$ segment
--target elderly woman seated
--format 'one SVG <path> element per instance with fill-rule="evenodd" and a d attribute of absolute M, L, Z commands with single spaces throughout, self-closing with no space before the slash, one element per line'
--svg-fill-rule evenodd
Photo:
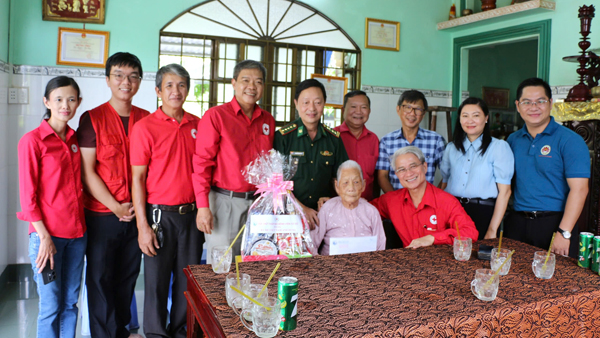
<path fill-rule="evenodd" d="M 329 255 L 332 238 L 353 237 L 365 237 L 372 236 L 376 237 L 376 250 L 385 250 L 386 239 L 381 218 L 377 209 L 360 197 L 365 188 L 365 184 L 360 166 L 356 161 L 348 160 L 338 168 L 335 184 L 336 191 L 339 196 L 328 200 L 321 208 L 318 214 L 320 224 L 310 233 L 315 246 L 319 248 L 319 255 Z M 361 252 L 369 246 L 361 246 L 361 248 L 350 248 L 349 252 Z"/>

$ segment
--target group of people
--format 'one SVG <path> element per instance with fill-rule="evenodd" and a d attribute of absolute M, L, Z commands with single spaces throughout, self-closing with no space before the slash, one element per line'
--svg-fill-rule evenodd
<path fill-rule="evenodd" d="M 174 63 L 158 69 L 155 92 L 163 104 L 152 114 L 131 104 L 143 77 L 140 59 L 129 53 L 115 53 L 106 62 L 106 82 L 112 94 L 108 102 L 82 114 L 77 133 L 68 126 L 82 100 L 75 80 L 62 76 L 49 80 L 43 100 L 48 112 L 38 128 L 26 134 L 19 143 L 19 165 L 21 210 L 17 217 L 30 223 L 29 253 L 40 298 L 38 337 L 74 336 L 77 319 L 77 304 L 85 255 L 91 337 L 129 337 L 130 306 L 143 252 L 145 292 L 144 305 L 144 332 L 147 337 L 184 337 L 186 333 L 186 279 L 182 271 L 187 265 L 200 263 L 204 241 L 209 252 L 213 246 L 230 244 L 246 220 L 249 208 L 256 197 L 256 187 L 245 181 L 241 171 L 260 154 L 274 148 L 298 163 L 293 192 L 307 218 L 319 254 L 329 254 L 330 238 L 377 236 L 376 250 L 386 249 L 386 236 L 382 220 L 390 220 L 405 248 L 452 243 L 459 227 L 461 235 L 474 239 L 494 238 L 503 219 L 511 193 L 511 181 L 514 188 L 514 210 L 504 222 L 505 236 L 547 248 L 553 233 L 558 231 L 552 251 L 565 255 L 578 248 L 568 242 L 575 237 L 575 226 L 586 196 L 591 163 L 586 145 L 580 136 L 554 122 L 550 114 L 552 100 L 549 85 L 540 79 L 528 79 L 518 87 L 516 105 L 526 125 L 509 137 L 508 143 L 491 137 L 488 123 L 489 111 L 485 102 L 477 98 L 466 99 L 459 108 L 453 142 L 447 145 L 438 133 L 420 128 L 428 103 L 422 92 L 412 90 L 402 93 L 396 108 L 403 127 L 380 139 L 365 127 L 371 111 L 370 98 L 362 91 L 349 92 L 344 99 L 344 123 L 333 129 L 321 122 L 327 96 L 323 84 L 310 78 L 296 86 L 294 102 L 299 118 L 277 130 L 273 116 L 258 105 L 268 75 L 262 63 L 248 59 L 237 64 L 231 82 L 235 93 L 230 102 L 209 109 L 201 119 L 184 111 L 183 107 L 190 88 L 190 76 L 184 67 Z M 44 285 L 40 273 L 48 266 L 55 271 L 56 281 Z M 432 184 L 439 166 L 443 178 L 439 188 Z M 234 244 L 233 255 L 240 255 L 240 242 Z M 173 296 L 170 311 L 167 305 L 170 288 Z"/>

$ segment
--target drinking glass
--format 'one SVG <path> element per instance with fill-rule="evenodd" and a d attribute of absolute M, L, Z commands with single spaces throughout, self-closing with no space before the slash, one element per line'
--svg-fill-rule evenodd
<path fill-rule="evenodd" d="M 547 251 L 538 251 L 534 253 L 534 258 L 532 264 L 532 269 L 536 277 L 542 279 L 550 279 L 553 275 L 555 268 L 555 255 L 551 252 L 549 257 L 545 267 L 544 268 L 544 263 L 546 260 Z"/>
<path fill-rule="evenodd" d="M 491 257 L 490 264 L 492 270 L 497 271 L 504 262 L 508 259 L 508 260 L 504 265 L 501 270 L 499 274 L 502 275 L 507 275 L 510 269 L 512 258 L 508 258 L 510 254 L 510 249 L 500 249 L 499 253 L 497 248 L 493 248 L 491 253 Z"/>
<path fill-rule="evenodd" d="M 230 249 L 226 256 L 225 254 L 229 246 L 214 246 L 211 251 L 211 256 L 212 260 L 211 264 L 214 272 L 219 274 L 223 273 L 227 273 L 229 272 L 232 260 L 232 252 Z"/>
<path fill-rule="evenodd" d="M 264 286 L 261 284 L 249 284 L 242 290 L 246 295 L 259 302 L 261 302 L 261 299 L 268 297 L 268 289 L 265 289 L 259 300 L 258 295 Z M 244 297 L 240 297 L 233 300 L 233 309 L 236 314 L 240 316 L 240 308 L 242 312 L 246 309 L 251 309 L 254 303 Z M 250 314 L 245 314 L 244 318 L 249 321 L 252 321 L 252 318 Z"/>
<path fill-rule="evenodd" d="M 459 239 L 455 237 L 453 244 L 453 250 L 455 259 L 459 261 L 467 261 L 470 259 L 472 248 L 472 238 L 465 238 Z"/>
<path fill-rule="evenodd" d="M 476 269 L 475 279 L 471 283 L 471 289 L 473 294 L 479 299 L 485 301 L 493 301 L 496 297 L 498 291 L 499 283 L 499 276 L 494 276 L 495 271 L 490 269 Z M 492 281 L 488 284 L 489 279 Z"/>
<path fill-rule="evenodd" d="M 240 318 L 244 326 L 254 332 L 259 337 L 273 337 L 277 335 L 281 319 L 280 309 L 281 311 L 280 301 L 275 297 L 265 297 L 260 299 L 260 301 L 265 307 L 254 304 L 249 308 L 243 310 L 240 314 Z M 248 315 L 252 320 L 252 327 L 245 319 Z"/>
<path fill-rule="evenodd" d="M 237 277 L 236 273 L 229 273 L 226 278 L 225 289 L 227 302 L 230 307 L 233 307 L 233 300 L 237 298 L 242 296 L 231 288 L 232 285 L 238 288 L 237 281 Z M 250 283 L 251 279 L 250 275 L 246 274 L 240 274 L 240 285 L 239 289 L 243 291 Z"/>

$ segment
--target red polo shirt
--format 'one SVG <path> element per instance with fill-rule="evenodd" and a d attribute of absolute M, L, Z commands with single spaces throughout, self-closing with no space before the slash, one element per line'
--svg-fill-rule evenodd
<path fill-rule="evenodd" d="M 405 247 L 409 245 L 411 241 L 428 235 L 435 236 L 434 245 L 453 243 L 453 238 L 458 236 L 454 222 L 458 223 L 461 237 L 469 237 L 475 242 L 478 237 L 478 232 L 473 222 L 456 198 L 427 182 L 425 193 L 419 207 L 415 208 L 410 195 L 408 189 L 401 189 L 387 193 L 371 202 L 379 211 L 382 218 L 391 220 Z"/>
<path fill-rule="evenodd" d="M 339 132 L 347 153 L 350 160 L 354 160 L 361 166 L 366 185 L 365 191 L 362 193 L 362 197 L 369 201 L 373 199 L 373 189 L 376 162 L 379 156 L 379 140 L 376 134 L 370 131 L 363 125 L 363 131 L 358 139 L 352 134 L 344 121 L 340 126 L 333 129 Z"/>
<path fill-rule="evenodd" d="M 78 238 L 83 236 L 86 230 L 85 219 L 83 208 L 83 188 L 81 178 L 81 156 L 75 132 L 67 126 L 66 142 L 62 141 L 45 119 L 39 127 L 24 135 L 18 143 L 20 195 L 21 212 L 17 212 L 18 219 L 29 222 L 43 221 L 44 225 L 51 236 L 63 238 Z M 29 229 L 29 233 L 36 232 L 30 222 Z"/>
<path fill-rule="evenodd" d="M 199 118 L 195 116 L 185 112 L 180 123 L 168 116 L 159 108 L 156 112 L 142 119 L 134 125 L 130 138 L 130 157 L 132 166 L 148 166 L 146 183 L 147 195 L 147 202 L 151 204 L 176 205 L 194 202 L 194 195 L 191 178 L 192 172 L 192 161 Z"/>
<path fill-rule="evenodd" d="M 195 149 L 193 183 L 198 208 L 209 207 L 208 196 L 211 186 L 214 186 L 236 192 L 247 192 L 256 190 L 255 186 L 247 183 L 242 175 L 242 171 L 249 163 L 257 158 L 263 151 L 267 151 L 273 148 L 275 121 L 271 114 L 256 105 L 251 119 L 244 114 L 236 99 L 234 97 L 231 102 L 209 109 L 204 115 L 198 126 L 198 136 Z"/>

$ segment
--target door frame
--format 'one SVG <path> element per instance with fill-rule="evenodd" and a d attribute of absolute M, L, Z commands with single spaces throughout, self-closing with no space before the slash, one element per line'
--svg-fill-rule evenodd
<path fill-rule="evenodd" d="M 465 36 L 458 37 L 453 39 L 453 62 L 452 85 L 452 107 L 458 107 L 462 101 L 461 80 L 461 73 L 463 66 L 463 52 L 468 49 L 501 42 L 522 40 L 537 36 L 538 42 L 538 63 L 537 76 L 545 81 L 549 81 L 550 61 L 551 33 L 551 19 L 544 20 L 486 32 Z M 455 115 L 451 121 L 455 122 Z"/>

